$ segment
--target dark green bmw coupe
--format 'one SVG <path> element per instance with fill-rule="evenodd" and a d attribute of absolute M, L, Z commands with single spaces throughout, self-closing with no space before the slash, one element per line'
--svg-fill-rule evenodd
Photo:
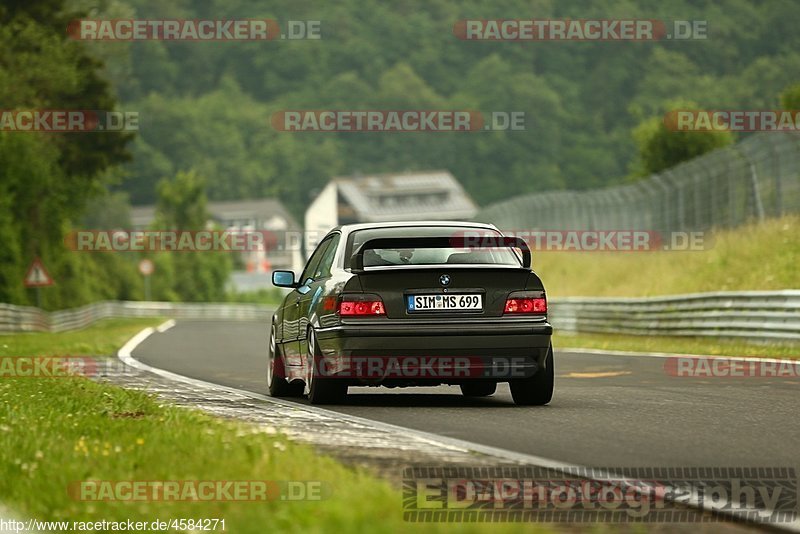
<path fill-rule="evenodd" d="M 531 251 L 522 239 L 503 236 L 494 226 L 468 222 L 406 222 L 346 225 L 333 229 L 321 240 L 298 278 L 290 271 L 274 271 L 273 285 L 291 289 L 272 318 L 267 364 L 267 381 L 271 396 L 306 396 L 315 404 L 342 402 L 350 385 L 395 387 L 448 384 L 459 385 L 465 396 L 492 396 L 499 382 L 508 382 L 515 403 L 522 405 L 545 405 L 552 399 L 554 376 L 551 326 L 547 320 L 547 302 L 542 281 L 531 269 Z"/>

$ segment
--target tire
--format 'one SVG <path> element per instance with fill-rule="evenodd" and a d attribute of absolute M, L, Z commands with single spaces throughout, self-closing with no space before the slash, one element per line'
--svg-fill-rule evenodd
<path fill-rule="evenodd" d="M 467 397 L 486 397 L 494 394 L 497 387 L 497 382 L 491 382 L 476 380 L 471 382 L 460 384 L 460 388 L 463 395 Z"/>
<path fill-rule="evenodd" d="M 513 399 L 517 405 L 536 406 L 547 405 L 551 400 L 553 395 L 554 383 L 554 362 L 552 345 L 550 345 L 548 351 L 545 362 L 545 369 L 540 369 L 532 376 L 527 378 L 510 380 L 510 388 Z"/>
<path fill-rule="evenodd" d="M 308 392 L 307 396 L 311 404 L 333 404 L 342 403 L 346 398 L 348 386 L 346 380 L 342 378 L 330 377 L 323 377 L 319 372 L 320 367 L 321 353 L 316 342 L 316 337 L 313 330 L 309 329 L 307 336 L 307 342 L 308 352 L 307 357 L 309 362 L 313 362 L 313 366 L 309 373 L 309 377 Z"/>
<path fill-rule="evenodd" d="M 277 353 L 277 349 L 275 335 L 275 325 L 273 322 L 270 332 L 270 338 L 267 351 L 267 368 L 266 375 L 267 385 L 270 396 L 275 397 L 294 397 L 301 396 L 303 392 L 302 384 L 290 384 L 286 379 L 282 359 Z"/>

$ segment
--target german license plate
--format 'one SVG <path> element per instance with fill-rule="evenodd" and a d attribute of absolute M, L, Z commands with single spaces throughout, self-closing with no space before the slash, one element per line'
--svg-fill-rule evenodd
<path fill-rule="evenodd" d="M 478 311 L 482 310 L 482 295 L 478 294 L 418 294 L 418 295 L 407 295 L 407 309 L 410 312 L 425 311 Z"/>

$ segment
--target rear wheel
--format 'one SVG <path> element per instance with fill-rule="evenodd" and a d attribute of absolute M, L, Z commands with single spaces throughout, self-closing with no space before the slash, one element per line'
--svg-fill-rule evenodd
<path fill-rule="evenodd" d="M 341 403 L 345 399 L 348 387 L 345 379 L 335 377 L 321 376 L 321 352 L 318 347 L 316 341 L 316 337 L 313 330 L 309 329 L 307 337 L 308 357 L 308 362 L 313 364 L 308 373 L 308 398 L 311 404 L 332 404 Z"/>
<path fill-rule="evenodd" d="M 528 378 L 511 380 L 510 387 L 513 400 L 519 405 L 546 405 L 551 401 L 554 387 L 554 366 L 552 345 L 549 346 L 544 369 L 540 369 L 532 376 Z"/>
<path fill-rule="evenodd" d="M 267 354 L 267 368 L 266 375 L 269 394 L 274 397 L 293 397 L 302 395 L 303 391 L 302 384 L 298 385 L 289 383 L 286 378 L 282 358 L 277 353 L 277 349 L 275 333 L 275 325 L 273 322 L 270 332 L 270 336 Z"/>
<path fill-rule="evenodd" d="M 495 382 L 475 381 L 471 382 L 460 384 L 460 388 L 463 395 L 469 397 L 484 397 L 492 395 L 495 393 L 497 385 Z"/>

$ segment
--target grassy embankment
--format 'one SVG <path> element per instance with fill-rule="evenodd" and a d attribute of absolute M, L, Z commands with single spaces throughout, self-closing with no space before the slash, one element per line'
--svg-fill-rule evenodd
<path fill-rule="evenodd" d="M 702 251 L 606 252 L 564 252 L 544 251 L 534 252 L 534 267 L 544 280 L 550 298 L 570 296 L 648 296 L 717 291 L 800 289 L 800 216 L 788 216 L 730 230 L 714 232 Z M 556 346 L 743 356 L 800 357 L 800 344 L 760 344 L 704 338 L 680 338 L 594 334 L 570 335 L 558 332 L 555 340 Z"/>

